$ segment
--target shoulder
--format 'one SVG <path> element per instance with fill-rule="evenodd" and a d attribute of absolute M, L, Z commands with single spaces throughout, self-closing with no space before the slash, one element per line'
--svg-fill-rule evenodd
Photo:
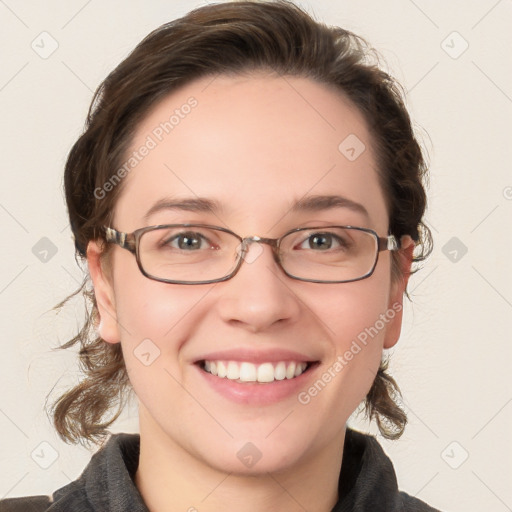
<path fill-rule="evenodd" d="M 0 500 L 0 512 L 40 512 L 47 511 L 52 503 L 51 497 L 42 495 L 38 496 L 15 498 Z"/>
<path fill-rule="evenodd" d="M 110 510 L 113 503 L 123 503 L 130 512 L 147 512 L 144 502 L 134 483 L 133 479 L 138 463 L 140 439 L 138 434 L 131 434 L 119 433 L 111 436 L 92 457 L 89 463 L 78 479 L 53 492 L 51 496 L 35 496 L 5 499 L 0 501 L 0 512 L 96 512 Z"/>
<path fill-rule="evenodd" d="M 46 496 L 42 495 L 25 497 L 12 498 L 0 500 L 0 512 L 71 512 L 93 512 L 95 509 L 91 507 L 86 495 L 85 489 L 78 485 L 78 481 L 75 481 L 54 492 L 51 496 Z"/>
<path fill-rule="evenodd" d="M 399 490 L 396 474 L 392 463 L 375 437 L 347 428 L 339 485 L 339 493 L 341 500 L 333 510 L 333 512 L 370 510 L 374 512 L 440 512 L 422 501 Z"/>
<path fill-rule="evenodd" d="M 430 506 L 416 498 L 413 497 L 403 492 L 400 493 L 401 500 L 401 504 L 404 510 L 408 512 L 442 512 Z"/>

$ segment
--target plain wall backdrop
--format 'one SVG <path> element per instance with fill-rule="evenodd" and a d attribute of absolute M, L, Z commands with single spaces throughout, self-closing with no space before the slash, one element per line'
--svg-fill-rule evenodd
<path fill-rule="evenodd" d="M 395 442 L 380 440 L 394 462 L 401 489 L 446 511 L 512 511 L 512 393 L 510 365 L 512 360 L 512 168 L 512 60 L 512 3 L 508 0 L 453 1 L 303 0 L 297 2 L 328 25 L 339 25 L 367 38 L 384 57 L 388 69 L 406 87 L 408 107 L 429 155 L 431 172 L 427 220 L 434 234 L 435 252 L 410 282 L 411 302 L 407 302 L 401 340 L 392 352 L 391 370 L 401 387 L 410 422 L 402 438 Z M 0 2 L 0 128 L 1 160 L 0 217 L 2 236 L 0 287 L 1 322 L 0 395 L 0 498 L 51 492 L 77 478 L 92 454 L 80 446 L 69 446 L 59 440 L 44 411 L 45 398 L 55 385 L 53 397 L 77 379 L 76 352 L 51 350 L 75 333 L 83 317 L 80 300 L 57 316 L 50 309 L 77 287 L 83 276 L 75 261 L 62 190 L 63 167 L 68 151 L 81 132 L 93 91 L 111 70 L 153 29 L 207 2 L 179 1 L 52 0 L 47 2 L 4 0 Z M 137 404 L 131 403 L 112 431 L 137 431 Z M 375 428 L 355 418 L 354 424 L 375 433 Z"/>

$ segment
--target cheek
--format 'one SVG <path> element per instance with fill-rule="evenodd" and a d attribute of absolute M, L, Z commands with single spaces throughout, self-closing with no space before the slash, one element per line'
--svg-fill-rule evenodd
<path fill-rule="evenodd" d="M 118 320 L 121 325 L 121 341 L 126 347 L 134 349 L 136 345 L 145 339 L 150 339 L 157 345 L 162 352 L 177 353 L 180 348 L 179 344 L 186 330 L 188 336 L 193 335 L 204 308 L 203 298 L 208 292 L 211 285 L 195 286 L 184 286 L 161 283 L 144 278 L 145 282 L 138 282 L 137 286 L 133 287 L 127 282 L 116 292 L 119 299 L 116 305 Z"/>
<path fill-rule="evenodd" d="M 119 325 L 124 358 L 130 379 L 138 394 L 157 384 L 168 384 L 171 375 L 179 376 L 181 345 L 185 339 L 193 335 L 199 324 L 198 320 L 204 312 L 204 303 L 202 299 L 213 285 L 191 286 L 174 285 L 155 281 L 144 277 L 136 266 L 135 257 L 132 261 L 119 258 L 116 263 L 115 288 L 117 318 Z"/>
<path fill-rule="evenodd" d="M 135 257 L 127 253 L 122 253 L 116 260 L 114 265 L 115 271 L 114 281 L 115 285 L 116 309 L 117 317 L 121 330 L 121 337 L 124 344 L 130 344 L 139 343 L 146 338 L 153 340 L 157 343 L 165 337 L 172 338 L 171 333 L 186 315 L 193 310 L 201 297 L 207 290 L 202 287 L 176 285 L 155 281 L 144 276 L 137 267 Z"/>
<path fill-rule="evenodd" d="M 330 341 L 330 355 L 324 366 L 321 380 L 335 383 L 331 388 L 334 409 L 350 411 L 356 408 L 371 386 L 381 361 L 385 334 L 397 312 L 389 305 L 389 273 L 374 273 L 369 279 L 327 288 L 316 299 L 315 313 L 322 322 Z"/>
<path fill-rule="evenodd" d="M 125 281 L 117 290 L 117 308 L 118 320 L 121 326 L 121 342 L 126 369 L 132 386 L 141 402 L 145 404 L 153 411 L 165 415 L 189 398 L 179 383 L 183 381 L 183 370 L 186 365 L 182 359 L 181 349 L 186 340 L 193 336 L 200 324 L 199 320 L 204 313 L 204 304 L 201 299 L 208 291 L 205 287 L 186 287 L 155 282 L 142 276 L 144 280 Z"/>
<path fill-rule="evenodd" d="M 389 265 L 381 265 L 371 277 L 360 281 L 335 285 L 331 287 L 326 286 L 316 297 L 317 309 L 318 314 L 330 331 L 338 349 L 341 350 L 346 348 L 346 343 L 356 339 L 364 340 L 364 334 L 370 330 L 373 334 L 372 339 L 381 340 L 389 321 L 382 323 L 381 318 L 386 312 L 390 306 L 389 302 L 390 296 L 390 274 Z M 378 334 L 372 327 L 376 326 Z"/>

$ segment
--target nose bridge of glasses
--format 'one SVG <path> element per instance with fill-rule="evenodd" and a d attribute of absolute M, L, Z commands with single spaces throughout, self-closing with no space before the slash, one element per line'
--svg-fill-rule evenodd
<path fill-rule="evenodd" d="M 248 251 L 250 244 L 256 243 L 269 245 L 273 248 L 277 248 L 278 239 L 267 238 L 258 236 L 247 237 L 243 238 L 241 244 L 244 251 Z"/>
<path fill-rule="evenodd" d="M 258 236 L 251 236 L 243 238 L 239 246 L 239 253 L 240 257 L 246 261 L 253 262 L 263 251 L 262 244 L 270 245 L 275 259 L 276 257 L 276 250 L 278 242 L 278 239 L 267 238 Z M 250 244 L 257 244 L 258 248 L 253 252 L 252 256 L 249 256 Z"/>

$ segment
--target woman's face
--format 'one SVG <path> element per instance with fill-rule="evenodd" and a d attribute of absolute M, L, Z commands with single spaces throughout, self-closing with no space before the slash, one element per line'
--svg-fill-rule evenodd
<path fill-rule="evenodd" d="M 311 462 L 320 453 L 339 453 L 347 419 L 369 391 L 380 363 L 383 347 L 393 346 L 399 336 L 404 283 L 391 282 L 390 252 L 381 252 L 376 269 L 371 278 L 345 284 L 319 284 L 290 279 L 278 268 L 269 245 L 251 244 L 246 259 L 233 279 L 213 284 L 191 285 L 168 284 L 148 279 L 139 271 L 133 254 L 115 245 L 112 250 L 110 278 L 98 266 L 99 247 L 93 242 L 89 247 L 89 261 L 101 315 L 100 334 L 109 343 L 121 342 L 129 377 L 140 402 L 141 435 L 157 437 L 169 448 L 226 472 L 253 473 L 273 471 Z M 309 79 L 259 74 L 248 76 L 205 78 L 188 85 L 159 102 L 139 126 L 127 158 L 134 158 L 115 209 L 113 227 L 125 233 L 156 224 L 201 223 L 226 227 L 242 236 L 279 237 L 292 228 L 317 225 L 349 225 L 370 228 L 385 237 L 388 231 L 388 217 L 368 131 L 361 115 L 340 94 Z M 268 382 L 244 383 L 210 374 L 204 368 L 204 360 L 239 367 L 242 362 L 274 368 L 307 362 L 309 368 L 298 377 Z M 315 208 L 293 208 L 296 202 L 323 196 L 339 196 L 353 203 L 318 201 Z M 200 199 L 216 204 L 213 210 L 201 207 Z M 181 207 L 168 204 L 187 201 Z"/>

